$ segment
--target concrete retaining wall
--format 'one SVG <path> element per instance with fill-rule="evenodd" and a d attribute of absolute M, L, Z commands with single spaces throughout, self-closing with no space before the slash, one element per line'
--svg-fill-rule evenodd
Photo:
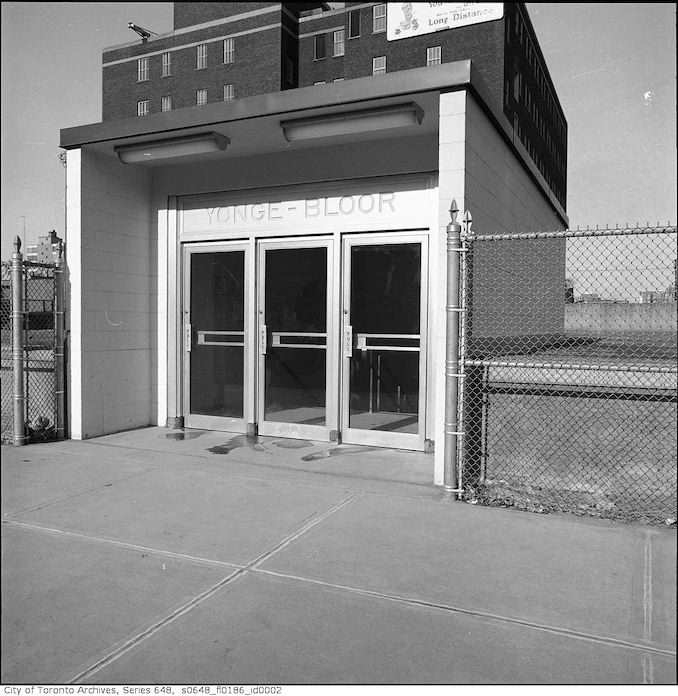
<path fill-rule="evenodd" d="M 634 331 L 675 332 L 677 327 L 676 303 L 654 303 L 642 304 L 620 303 L 576 303 L 565 305 L 565 327 L 566 333 L 577 333 L 581 332 L 592 333 L 615 331 Z"/>

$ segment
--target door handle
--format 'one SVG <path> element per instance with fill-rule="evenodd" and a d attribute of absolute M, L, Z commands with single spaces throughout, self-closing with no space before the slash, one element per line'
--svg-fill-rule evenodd
<path fill-rule="evenodd" d="M 267 350 L 267 325 L 260 325 L 259 330 L 258 343 L 259 341 L 259 351 L 262 355 L 266 354 Z"/>
<path fill-rule="evenodd" d="M 184 343 L 185 351 L 191 352 L 192 348 L 192 324 L 184 324 Z"/>
<path fill-rule="evenodd" d="M 353 353 L 353 337 L 352 326 L 344 326 L 344 357 L 351 358 Z"/>

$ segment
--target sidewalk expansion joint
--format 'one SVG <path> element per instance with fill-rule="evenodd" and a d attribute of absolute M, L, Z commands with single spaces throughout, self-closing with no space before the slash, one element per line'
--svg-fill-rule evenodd
<path fill-rule="evenodd" d="M 643 585 L 643 639 L 650 641 L 652 638 L 652 621 L 653 605 L 652 582 L 652 537 L 648 532 L 644 532 L 644 562 Z M 654 669 L 651 654 L 645 654 L 643 658 L 643 684 L 652 684 L 654 680 Z"/>
<path fill-rule="evenodd" d="M 295 532 L 286 537 L 267 551 L 261 554 L 244 566 L 238 568 L 233 572 L 150 626 L 137 634 L 68 681 L 69 684 L 81 683 L 112 663 L 131 650 L 136 647 L 179 618 L 186 614 L 203 601 L 212 597 L 227 585 L 244 576 L 249 571 L 255 571 L 257 566 L 294 541 L 315 526 L 337 511 L 363 495 L 362 491 L 349 495 L 321 514 L 314 517 Z"/>
<path fill-rule="evenodd" d="M 96 486 L 68 495 L 46 501 L 36 505 L 8 513 L 8 515 L 17 516 L 43 509 L 57 503 L 74 499 L 87 494 L 112 486 L 117 483 L 125 481 L 153 470 L 157 467 L 149 467 L 140 471 L 115 479 L 110 480 Z"/>
<path fill-rule="evenodd" d="M 262 563 L 270 558 L 276 553 L 284 548 L 296 540 L 309 530 L 320 523 L 340 509 L 357 499 L 365 495 L 364 491 L 358 491 L 347 496 L 330 508 L 321 514 L 312 518 L 298 530 L 284 539 L 267 551 L 263 553 L 245 566 L 245 570 L 254 570 Z"/>
<path fill-rule="evenodd" d="M 245 571 L 242 569 L 238 569 L 209 588 L 182 605 L 168 615 L 137 634 L 113 651 L 99 660 L 88 668 L 66 682 L 70 684 L 79 684 L 113 662 L 132 649 L 148 639 L 165 627 L 188 612 L 203 601 L 211 597 L 224 587 L 243 575 Z"/>
<path fill-rule="evenodd" d="M 676 658 L 676 651 L 643 643 L 606 636 L 598 635 L 561 627 L 538 623 L 523 619 L 439 603 L 359 588 L 273 571 L 253 568 L 254 572 L 284 579 L 299 581 L 360 595 L 399 603 L 411 606 L 433 609 L 448 613 L 461 614 L 493 621 L 517 625 L 562 636 L 650 654 L 655 654 Z"/>
<path fill-rule="evenodd" d="M 16 527 L 88 541 L 142 552 L 204 565 L 229 568 L 236 570 L 244 570 L 244 566 L 238 564 L 195 556 L 176 552 L 149 547 L 102 537 L 97 537 L 80 533 L 37 525 L 14 520 L 3 520 L 3 524 Z"/>

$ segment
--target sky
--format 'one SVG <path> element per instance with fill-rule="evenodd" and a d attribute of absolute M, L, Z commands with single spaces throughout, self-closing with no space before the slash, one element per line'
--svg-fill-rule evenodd
<path fill-rule="evenodd" d="M 635 223 L 676 224 L 676 145 L 675 4 L 666 3 L 526 3 L 569 126 L 567 211 L 571 227 Z M 64 169 L 59 160 L 59 129 L 101 121 L 101 52 L 104 47 L 132 41 L 137 37 L 126 25 L 130 21 L 161 34 L 172 30 L 172 3 L 1 2 L 2 149 L 1 259 L 8 260 L 17 234 L 29 245 L 52 229 L 64 236 Z"/>

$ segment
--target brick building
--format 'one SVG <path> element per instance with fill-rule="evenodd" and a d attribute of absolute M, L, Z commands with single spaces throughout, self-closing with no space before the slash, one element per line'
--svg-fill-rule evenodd
<path fill-rule="evenodd" d="M 170 33 L 156 36 L 105 49 L 103 53 L 102 117 L 104 121 L 160 112 L 291 89 L 298 86 L 298 42 L 300 13 L 314 6 L 327 6 L 323 3 L 174 2 L 174 30 Z"/>
<path fill-rule="evenodd" d="M 396 12 L 399 3 L 347 2 L 343 8 L 333 9 L 326 3 L 208 3 L 174 2 L 174 32 L 103 50 L 103 120 L 120 119 L 309 86 L 470 59 L 504 113 L 557 199 L 566 206 L 567 124 L 524 3 L 505 3 L 501 19 L 392 40 L 387 36 L 387 13 Z"/>

